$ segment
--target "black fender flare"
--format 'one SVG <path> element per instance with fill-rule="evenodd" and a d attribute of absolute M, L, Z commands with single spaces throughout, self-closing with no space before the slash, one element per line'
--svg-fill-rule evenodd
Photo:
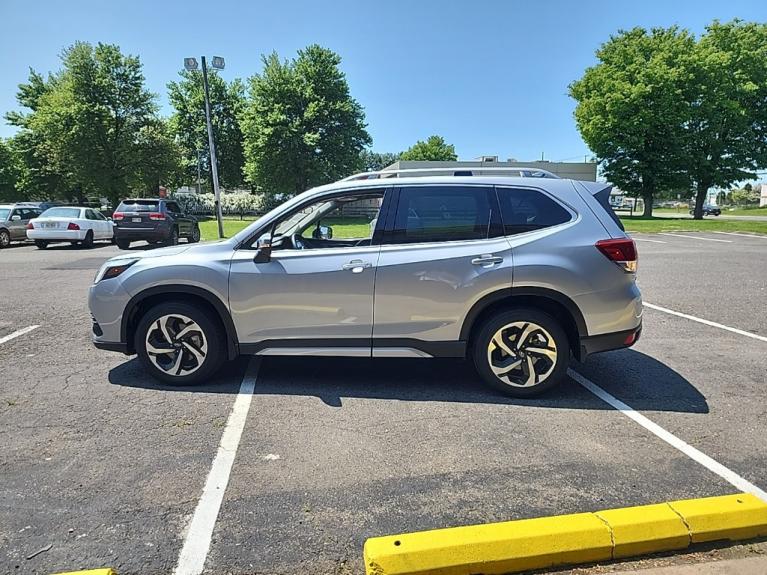
<path fill-rule="evenodd" d="M 202 298 L 212 306 L 221 320 L 226 332 L 228 357 L 233 360 L 239 353 L 239 344 L 235 327 L 226 304 L 219 298 L 208 290 L 195 286 L 180 284 L 168 284 L 148 288 L 132 296 L 125 308 L 121 322 L 121 340 L 131 349 L 133 344 L 128 339 L 128 327 L 133 317 L 134 312 L 141 302 L 150 297 L 165 294 L 171 295 L 176 294 L 190 295 Z"/>

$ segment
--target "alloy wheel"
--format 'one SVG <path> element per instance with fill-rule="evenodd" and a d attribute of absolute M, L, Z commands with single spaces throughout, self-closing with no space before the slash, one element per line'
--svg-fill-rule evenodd
<path fill-rule="evenodd" d="M 205 334 L 200 326 L 193 320 L 185 315 L 177 314 L 166 314 L 154 321 L 147 331 L 145 343 L 146 352 L 151 363 L 166 374 L 177 377 L 190 375 L 199 369 L 205 361 L 208 351 L 208 344 Z"/>
<path fill-rule="evenodd" d="M 9 246 L 11 242 L 10 241 L 10 236 L 8 232 L 4 230 L 0 232 L 0 248 L 4 248 Z"/>
<path fill-rule="evenodd" d="M 488 363 L 492 371 L 503 383 L 516 387 L 531 387 L 543 383 L 553 372 L 557 362 L 557 347 L 553 337 L 546 329 L 532 322 L 519 321 L 508 324 L 497 331 L 491 339 L 487 349 Z"/>

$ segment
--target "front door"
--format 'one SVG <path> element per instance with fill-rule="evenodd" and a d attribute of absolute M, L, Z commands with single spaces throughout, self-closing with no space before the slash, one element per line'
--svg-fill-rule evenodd
<path fill-rule="evenodd" d="M 229 297 L 232 317 L 243 349 L 255 353 L 274 355 L 307 353 L 333 355 L 369 356 L 373 321 L 373 299 L 374 281 L 380 246 L 374 245 L 373 235 L 383 197 L 383 191 L 366 191 L 327 198 L 304 205 L 277 221 L 269 233 L 273 246 L 270 261 L 255 264 L 256 242 L 237 251 L 231 260 Z"/>

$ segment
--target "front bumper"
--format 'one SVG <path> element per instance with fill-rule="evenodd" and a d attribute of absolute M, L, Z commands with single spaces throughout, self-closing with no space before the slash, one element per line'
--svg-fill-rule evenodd
<path fill-rule="evenodd" d="M 103 280 L 96 284 L 92 285 L 89 291 L 88 303 L 92 318 L 92 341 L 95 347 L 111 351 L 117 351 L 128 354 L 129 352 L 127 342 L 123 342 L 121 333 L 123 312 L 131 296 L 116 279 Z"/>

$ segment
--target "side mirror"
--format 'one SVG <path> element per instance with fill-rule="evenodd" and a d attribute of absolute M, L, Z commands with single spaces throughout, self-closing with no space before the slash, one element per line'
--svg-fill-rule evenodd
<path fill-rule="evenodd" d="M 313 239 L 318 239 L 327 240 L 332 239 L 333 235 L 333 230 L 331 226 L 319 226 L 315 228 L 312 234 Z"/>
<path fill-rule="evenodd" d="M 13 215 L 11 218 L 11 221 L 19 221 L 21 220 L 21 216 L 17 215 Z"/>
<path fill-rule="evenodd" d="M 271 261 L 271 255 L 272 247 L 271 238 L 266 236 L 258 239 L 256 245 L 257 249 L 255 255 L 253 259 L 254 263 L 267 263 Z"/>

